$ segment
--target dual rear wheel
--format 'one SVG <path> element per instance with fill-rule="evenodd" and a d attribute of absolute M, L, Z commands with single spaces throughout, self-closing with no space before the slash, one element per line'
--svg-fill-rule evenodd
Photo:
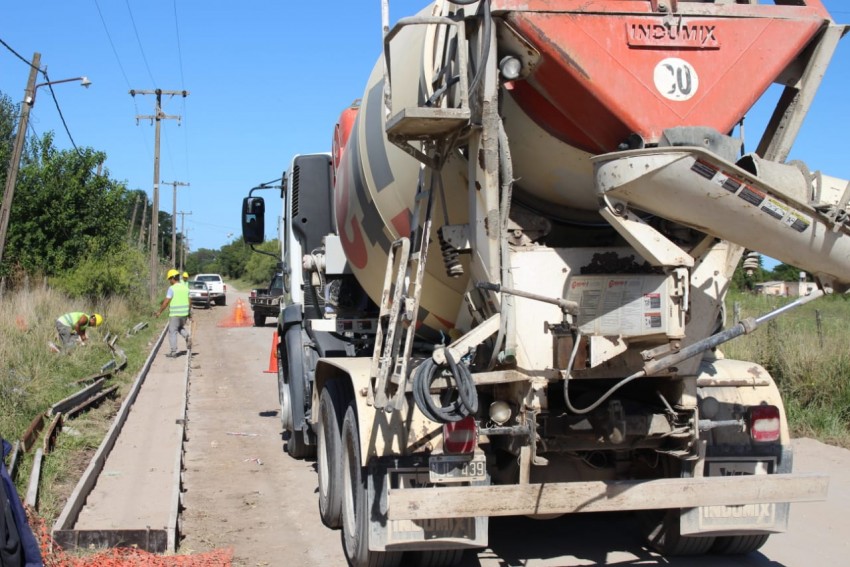
<path fill-rule="evenodd" d="M 317 464 L 319 484 L 319 508 L 322 521 L 330 528 L 342 528 L 342 537 L 345 554 L 352 567 L 395 567 L 402 564 L 413 567 L 451 567 L 459 564 L 463 557 L 463 549 L 423 551 L 374 551 L 369 549 L 370 538 L 369 523 L 371 504 L 368 497 L 368 469 L 363 467 L 361 460 L 361 449 L 356 406 L 339 382 L 332 381 L 327 383 L 320 397 L 320 413 L 317 448 Z"/>

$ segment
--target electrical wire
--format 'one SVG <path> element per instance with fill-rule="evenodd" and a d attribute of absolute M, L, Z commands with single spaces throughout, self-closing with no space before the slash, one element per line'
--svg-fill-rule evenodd
<path fill-rule="evenodd" d="M 576 331 L 574 335 L 574 343 L 566 369 L 563 371 L 564 375 L 563 395 L 567 408 L 574 413 L 580 415 L 589 413 L 598 407 L 619 389 L 634 380 L 645 376 L 646 372 L 642 370 L 635 373 L 623 379 L 612 387 L 593 403 L 587 407 L 579 409 L 574 407 L 571 402 L 569 396 L 569 383 L 571 380 L 571 372 L 581 340 L 581 331 Z"/>
<path fill-rule="evenodd" d="M 4 41 L 0 38 L 0 43 L 8 50 L 18 58 L 26 64 L 32 68 L 37 69 L 30 61 L 26 59 L 10 46 Z"/>
<path fill-rule="evenodd" d="M 152 83 L 156 88 L 156 82 L 154 78 L 147 60 L 142 44 L 140 37 L 130 5 L 129 0 L 125 0 L 125 1 L 135 34 L 145 66 L 147 70 Z"/>
<path fill-rule="evenodd" d="M 181 41 L 180 37 L 179 20 L 177 10 L 177 1 L 173 0 L 173 5 L 175 29 L 177 44 L 179 69 L 180 71 L 181 90 L 186 90 L 185 83 L 183 62 Z M 186 97 L 182 97 L 182 113 L 184 124 L 185 162 L 187 177 L 190 177 L 189 156 L 189 144 L 188 123 L 186 103 Z"/>
<path fill-rule="evenodd" d="M 41 71 L 45 79 L 63 126 L 75 150 L 82 155 L 73 138 L 59 104 L 52 85 L 50 84 L 50 80 L 46 70 Z"/>
<path fill-rule="evenodd" d="M 95 5 L 109 43 L 121 73 L 127 86 L 128 91 L 133 89 L 113 40 L 99 4 L 98 0 L 94 0 Z M 147 140 L 141 130 L 137 129 L 149 159 L 153 160 L 153 153 L 149 145 Z M 132 97 L 136 116 L 141 114 L 135 97 Z"/>
<path fill-rule="evenodd" d="M 127 85 L 128 90 L 133 90 L 115 46 L 100 7 L 98 1 L 94 0 L 94 3 L 106 34 L 113 53 L 115 57 L 122 75 Z"/>

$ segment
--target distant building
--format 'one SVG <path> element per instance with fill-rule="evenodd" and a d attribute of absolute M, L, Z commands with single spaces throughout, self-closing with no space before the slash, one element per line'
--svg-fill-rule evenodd
<path fill-rule="evenodd" d="M 762 294 L 776 296 L 788 296 L 797 297 L 805 295 L 816 289 L 816 284 L 812 282 L 794 282 L 772 281 L 756 283 L 754 287 L 756 292 Z"/>

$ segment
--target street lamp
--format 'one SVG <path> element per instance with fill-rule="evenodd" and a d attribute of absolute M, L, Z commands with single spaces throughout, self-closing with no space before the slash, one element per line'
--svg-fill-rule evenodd
<path fill-rule="evenodd" d="M 11 207 L 21 156 L 26 134 L 30 109 L 34 105 L 37 89 L 42 86 L 75 81 L 81 81 L 82 86 L 87 88 L 91 83 L 88 78 L 84 76 L 36 84 L 37 74 L 40 70 L 40 53 L 36 52 L 33 57 L 30 73 L 23 103 L 21 107 L 21 115 L 17 131 L 15 143 L 9 165 L 0 213 L 0 263 L 2 262 L 4 254 Z"/>
<path fill-rule="evenodd" d="M 24 100 L 29 104 L 30 107 L 34 106 L 37 89 L 40 87 L 62 83 L 80 81 L 82 87 L 87 88 L 93 83 L 85 76 L 78 77 L 40 83 L 34 86 L 32 97 Z"/>

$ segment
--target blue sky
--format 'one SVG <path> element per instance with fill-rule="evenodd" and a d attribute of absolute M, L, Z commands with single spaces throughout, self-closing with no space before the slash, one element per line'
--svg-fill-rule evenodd
<path fill-rule="evenodd" d="M 191 249 L 219 247 L 239 238 L 240 201 L 250 187 L 279 177 L 294 154 L 329 151 L 333 127 L 340 111 L 360 96 L 381 49 L 380 0 L 305 2 L 266 0 L 239 3 L 210 0 L 100 0 L 58 1 L 32 0 L 28 2 L 4 2 L 0 9 L 0 37 L 28 61 L 37 50 L 53 81 L 85 75 L 93 82 L 87 90 L 72 82 L 53 86 L 75 144 L 105 151 L 110 175 L 152 195 L 154 128 L 146 119 L 136 123 L 136 116 L 154 114 L 154 96 L 129 96 L 129 89 L 189 90 L 188 98 L 163 98 L 163 112 L 183 119 L 162 121 L 160 180 L 191 183 L 178 189 L 178 210 L 193 213 L 184 217 Z M 850 105 L 846 103 L 850 76 L 850 38 L 841 43 L 790 158 L 806 161 L 810 167 L 840 178 L 850 178 L 850 154 L 846 137 L 850 129 Z M 72 147 L 47 88 L 40 88 L 31 116 L 31 134 L 53 130 L 58 148 Z M 22 99 L 29 67 L 0 45 L 0 90 L 17 102 Z M 747 118 L 748 149 L 753 149 L 768 117 L 765 111 L 756 108 Z M 850 7 L 845 0 L 824 0 L 837 22 L 850 22 Z M 393 19 L 418 11 L 426 2 L 390 1 Z M 160 209 L 172 212 L 172 185 L 160 187 Z M 269 216 L 279 213 L 270 205 Z"/>

